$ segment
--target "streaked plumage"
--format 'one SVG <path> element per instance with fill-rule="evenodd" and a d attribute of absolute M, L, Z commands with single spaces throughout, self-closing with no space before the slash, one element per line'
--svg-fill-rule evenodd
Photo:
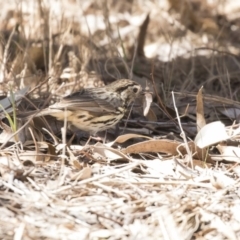
<path fill-rule="evenodd" d="M 141 86 L 137 83 L 131 80 L 126 79 L 122 79 L 114 82 L 104 87 L 98 88 L 93 88 L 83 89 L 70 95 L 63 98 L 59 102 L 40 112 L 36 116 L 50 115 L 55 117 L 59 120 L 64 120 L 65 117 L 67 117 L 67 121 L 76 127 L 80 129 L 94 134 L 96 132 L 105 130 L 113 126 L 121 119 L 122 119 L 128 107 L 136 98 L 142 90 Z"/>

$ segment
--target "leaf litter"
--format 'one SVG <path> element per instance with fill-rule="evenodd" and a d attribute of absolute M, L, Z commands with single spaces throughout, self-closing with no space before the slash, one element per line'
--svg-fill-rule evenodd
<path fill-rule="evenodd" d="M 27 76 L 34 68 L 26 58 L 24 66 L 16 67 L 18 61 L 24 57 L 19 54 L 12 62 L 12 75 L 19 67 L 20 71 L 15 84 L 23 90 L 14 90 L 19 109 L 23 106 L 26 112 L 27 84 L 35 88 L 31 94 L 33 104 L 37 109 L 52 98 L 43 96 L 49 87 L 52 94 L 57 92 L 65 94 L 82 85 L 85 79 L 92 86 L 101 85 L 103 78 L 105 83 L 109 82 L 112 76 L 119 74 L 124 76 L 126 69 L 133 71 L 126 73 L 146 86 L 146 79 L 149 86 L 142 101 L 137 102 L 133 109 L 133 114 L 124 124 L 125 133 L 121 133 L 106 142 L 91 142 L 80 145 L 67 138 L 65 142 L 55 133 L 62 131 L 52 120 L 44 119 L 48 124 L 43 132 L 41 125 L 29 121 L 27 127 L 16 133 L 3 122 L 1 125 L 0 180 L 1 225 L 0 232 L 1 239 L 192 239 L 240 239 L 239 228 L 239 124 L 231 120 L 238 120 L 238 88 L 232 88 L 228 96 L 229 84 L 230 79 L 234 86 L 238 72 L 232 67 L 239 64 L 234 43 L 236 36 L 233 31 L 228 32 L 226 20 L 234 30 L 239 24 L 236 19 L 226 19 L 223 11 L 216 19 L 211 15 L 213 6 L 203 2 L 198 12 L 193 10 L 199 8 L 197 0 L 192 6 L 184 2 L 184 12 L 179 11 L 179 3 L 170 0 L 157 4 L 153 1 L 138 2 L 122 7 L 120 3 L 110 7 L 114 14 L 103 8 L 98 8 L 99 1 L 83 1 L 80 12 L 84 13 L 82 21 L 82 42 L 91 29 L 93 42 L 88 39 L 82 46 L 82 56 L 78 56 L 74 52 L 68 53 L 69 66 L 59 70 L 55 64 L 66 46 L 61 42 L 54 64 L 48 63 L 53 77 L 48 85 L 42 82 L 38 88 L 34 83 L 42 77 L 35 72 L 28 80 Z M 216 34 L 223 43 L 228 35 L 234 52 L 224 55 L 214 54 L 209 47 L 205 52 L 210 51 L 212 55 L 203 58 L 195 52 L 192 56 L 189 51 L 204 44 L 216 41 Z M 135 46 L 135 60 L 130 64 L 110 55 L 118 41 L 121 43 L 117 53 L 125 53 L 131 46 L 130 31 L 138 37 L 138 46 Z M 4 108 L 10 113 L 13 109 L 10 99 L 5 97 L 1 102 Z M 68 30 L 63 38 L 71 31 L 76 34 L 78 30 L 67 21 Z M 227 1 L 226 11 L 234 12 L 233 1 Z M 73 4 L 68 4 L 66 15 L 76 12 Z M 78 68 L 95 70 L 94 77 L 90 71 L 78 72 Z M 99 68 L 91 69 L 97 58 L 102 73 Z M 157 80 L 163 76 L 169 81 L 163 84 Z M 223 35 L 218 35 L 223 21 L 226 29 L 222 28 Z M 92 43 L 97 41 L 104 54 Z M 173 81 L 172 86 L 178 88 L 173 92 L 168 85 Z M 42 11 L 39 11 L 46 25 L 47 20 Z M 167 67 L 160 73 L 159 63 Z M 117 21 L 117 27 L 105 29 L 107 24 L 114 26 Z M 103 55 L 108 56 L 108 60 L 102 65 Z M 4 66 L 2 76 L 9 77 Z M 216 78 L 221 89 L 215 89 Z M 10 11 L 7 18 L 16 18 L 17 14 L 12 16 Z M 91 55 L 87 50 L 87 44 L 91 45 Z M 11 38 L 15 39 L 16 31 L 12 31 Z M 9 89 L 2 83 L 1 90 Z M 172 43 L 168 36 L 176 37 Z M 156 59 L 166 60 L 164 64 Z M 192 26 L 186 16 L 190 16 Z M 110 47 L 105 43 L 115 43 Z M 147 31 L 150 37 L 145 39 Z M 43 10 L 41 3 L 38 8 Z M 50 31 L 55 31 L 53 25 Z M 190 66 L 190 72 L 185 66 Z"/>

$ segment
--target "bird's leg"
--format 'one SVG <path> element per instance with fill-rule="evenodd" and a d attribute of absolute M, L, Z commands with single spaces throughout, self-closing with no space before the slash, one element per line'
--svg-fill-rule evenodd
<path fill-rule="evenodd" d="M 94 140 L 98 142 L 102 141 L 105 142 L 105 138 L 104 141 L 101 137 L 97 136 L 94 136 L 95 134 L 92 136 L 90 135 L 87 142 L 86 142 L 85 146 L 87 146 L 91 140 Z"/>

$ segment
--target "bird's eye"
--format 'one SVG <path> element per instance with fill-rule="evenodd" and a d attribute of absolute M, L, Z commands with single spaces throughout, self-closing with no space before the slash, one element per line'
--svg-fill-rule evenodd
<path fill-rule="evenodd" d="M 134 93 L 137 93 L 138 92 L 138 88 L 134 87 L 133 90 Z"/>

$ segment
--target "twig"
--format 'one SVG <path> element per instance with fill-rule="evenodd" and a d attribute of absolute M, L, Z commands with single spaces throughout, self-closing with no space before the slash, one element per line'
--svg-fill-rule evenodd
<path fill-rule="evenodd" d="M 177 110 L 174 94 L 173 90 L 172 93 L 173 103 L 174 107 L 178 122 L 181 132 L 180 137 L 181 135 L 183 139 L 185 144 L 186 150 L 190 159 L 191 166 L 193 169 L 193 161 L 191 152 L 189 148 L 189 147 L 185 133 L 183 130 L 181 123 L 181 122 L 178 112 L 178 108 Z"/>

